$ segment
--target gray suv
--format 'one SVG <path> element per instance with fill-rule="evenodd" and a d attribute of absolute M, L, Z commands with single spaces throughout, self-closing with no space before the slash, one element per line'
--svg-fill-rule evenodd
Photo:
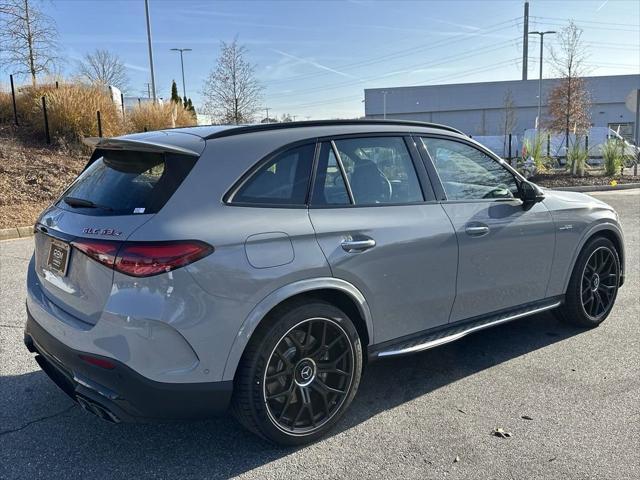
<path fill-rule="evenodd" d="M 544 190 L 527 181 L 495 155 L 454 128 L 426 123 L 364 120 L 174 129 L 100 140 L 84 171 L 40 217 L 35 227 L 35 252 L 29 266 L 25 343 L 43 370 L 86 410 L 112 422 L 199 418 L 230 410 L 249 430 L 279 444 L 300 444 L 317 439 L 336 423 L 356 394 L 365 364 L 380 358 L 422 351 L 460 338 L 470 333 L 553 308 L 562 318 L 586 327 L 595 327 L 609 315 L 624 277 L 624 242 L 617 214 L 610 206 L 583 194 Z"/>

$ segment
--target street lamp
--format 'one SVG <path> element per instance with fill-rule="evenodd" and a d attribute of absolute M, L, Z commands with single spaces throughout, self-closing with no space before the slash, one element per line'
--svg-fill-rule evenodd
<path fill-rule="evenodd" d="M 383 119 L 386 119 L 386 100 L 387 94 L 392 93 L 386 90 L 384 90 L 381 92 L 383 96 Z"/>
<path fill-rule="evenodd" d="M 184 69 L 183 56 L 183 52 L 189 51 L 193 50 L 189 48 L 172 48 L 171 51 L 179 51 L 180 53 L 181 67 L 182 74 L 183 90 L 183 99 L 187 100 L 186 99 L 186 89 L 185 82 Z"/>
<path fill-rule="evenodd" d="M 539 75 L 539 81 L 538 104 L 538 110 L 536 122 L 536 130 L 540 131 L 539 128 L 541 117 L 542 95 L 542 87 L 543 65 L 543 47 L 544 35 L 549 34 L 555 34 L 555 31 L 533 31 L 528 33 L 531 34 L 539 35 L 540 39 L 540 46 Z"/>

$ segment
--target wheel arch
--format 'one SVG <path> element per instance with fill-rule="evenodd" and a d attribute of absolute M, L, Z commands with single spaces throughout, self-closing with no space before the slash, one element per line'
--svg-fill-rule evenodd
<path fill-rule="evenodd" d="M 625 269 L 624 266 L 625 257 L 623 235 L 619 225 L 607 222 L 598 224 L 593 226 L 584 233 L 574 252 L 571 263 L 571 267 L 565 275 L 564 284 L 564 291 L 568 289 L 569 282 L 576 263 L 580 254 L 586 245 L 593 239 L 597 237 L 603 237 L 609 239 L 615 246 L 619 256 L 621 271 L 621 286 L 624 280 Z"/>
<path fill-rule="evenodd" d="M 373 342 L 374 338 L 373 324 L 369 306 L 363 294 L 354 286 L 350 283 L 340 279 L 329 277 L 323 277 L 295 282 L 279 288 L 267 296 L 252 310 L 243 323 L 236 336 L 227 358 L 223 374 L 223 380 L 232 380 L 243 353 L 252 336 L 256 330 L 274 309 L 286 303 L 304 296 L 319 298 L 335 305 L 347 313 L 354 322 L 362 341 L 364 348 Z"/>

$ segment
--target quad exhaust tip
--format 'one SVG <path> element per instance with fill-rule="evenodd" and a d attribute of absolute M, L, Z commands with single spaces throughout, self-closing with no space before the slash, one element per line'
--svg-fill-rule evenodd
<path fill-rule="evenodd" d="M 112 423 L 120 423 L 120 419 L 114 414 L 110 411 L 104 407 L 84 397 L 77 395 L 76 400 L 81 407 L 86 411 L 95 415 L 102 419 Z"/>

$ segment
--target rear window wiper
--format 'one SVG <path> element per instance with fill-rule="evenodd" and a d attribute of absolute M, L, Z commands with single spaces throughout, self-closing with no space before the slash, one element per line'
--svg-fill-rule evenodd
<path fill-rule="evenodd" d="M 69 196 L 65 196 L 63 201 L 70 206 L 76 208 L 80 207 L 83 208 L 95 208 L 112 211 L 112 208 L 104 205 L 100 205 L 90 200 Z"/>

